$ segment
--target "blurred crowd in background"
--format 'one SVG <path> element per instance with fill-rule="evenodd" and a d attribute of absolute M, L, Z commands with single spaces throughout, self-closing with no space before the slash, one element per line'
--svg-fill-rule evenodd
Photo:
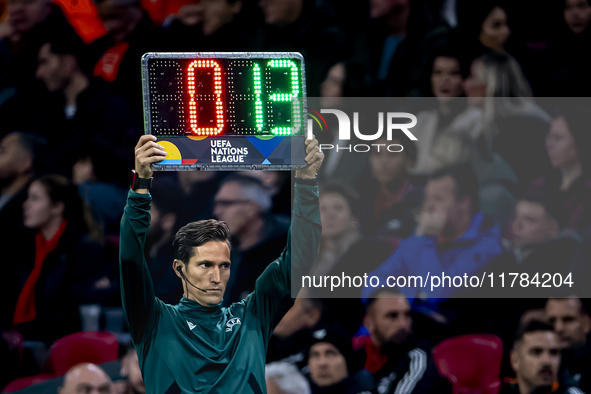
<path fill-rule="evenodd" d="M 0 0 L 0 290 L 2 294 L 0 356 L 6 363 L 0 375 L 0 388 L 16 378 L 47 372 L 48 348 L 60 338 L 84 330 L 108 329 L 121 345 L 122 365 L 137 364 L 121 312 L 118 263 L 119 224 L 127 194 L 134 147 L 143 130 L 140 56 L 149 51 L 298 51 L 305 57 L 308 97 L 322 97 L 323 108 L 345 105 L 347 97 L 425 97 L 417 116 L 421 127 L 413 130 L 419 141 L 381 139 L 375 143 L 402 143 L 404 152 L 372 151 L 364 154 L 328 151 L 319 177 L 323 228 L 320 253 L 312 275 L 413 275 L 436 270 L 470 275 L 482 272 L 577 273 L 572 280 L 582 279 L 591 253 L 591 163 L 583 150 L 591 147 L 589 94 L 591 87 L 591 5 L 589 0 L 177 0 Z M 524 293 L 506 293 L 497 299 L 455 298 L 448 287 L 425 297 L 405 289 L 376 292 L 360 288 L 355 298 L 342 299 L 313 288 L 306 289 L 276 329 L 268 350 L 267 385 L 269 393 L 403 393 L 456 392 L 463 383 L 445 365 L 470 365 L 489 392 L 591 392 L 591 309 L 577 294 L 556 294 L 556 298 L 523 298 Z M 227 222 L 233 235 L 232 273 L 223 304 L 239 301 L 254 288 L 256 278 L 284 249 L 290 220 L 292 180 L 289 172 L 252 171 L 235 173 L 211 172 L 156 173 L 154 182 L 151 226 L 145 252 L 158 298 L 175 305 L 182 296 L 182 285 L 172 269 L 172 237 L 187 222 L 214 217 Z M 83 364 L 66 376 L 63 392 L 85 379 L 99 392 L 145 393 L 135 367 L 122 368 L 117 386 L 95 364 Z M 491 345 L 479 356 L 459 357 L 471 339 Z M 544 104 L 540 97 L 571 98 L 562 105 Z M 332 143 L 338 136 L 326 132 L 318 136 L 321 143 Z"/>

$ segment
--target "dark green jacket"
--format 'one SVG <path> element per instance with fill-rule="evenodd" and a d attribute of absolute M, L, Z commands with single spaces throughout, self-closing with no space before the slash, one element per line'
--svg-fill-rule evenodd
<path fill-rule="evenodd" d="M 151 196 L 130 191 L 121 224 L 120 257 L 121 289 L 123 306 L 134 344 L 138 352 L 140 366 L 148 394 L 209 393 L 237 394 L 248 393 L 266 393 L 264 370 L 268 342 L 275 327 L 292 305 L 291 283 L 302 283 L 297 278 L 307 274 L 317 256 L 321 230 L 317 186 L 296 184 L 292 223 L 285 250 L 279 258 L 270 264 L 256 282 L 255 290 L 242 301 L 228 307 L 204 307 L 196 302 L 183 297 L 178 305 L 167 305 L 155 297 L 153 285 L 144 256 L 144 244 L 150 224 L 150 210 Z M 180 283 L 170 283 L 174 287 Z"/>

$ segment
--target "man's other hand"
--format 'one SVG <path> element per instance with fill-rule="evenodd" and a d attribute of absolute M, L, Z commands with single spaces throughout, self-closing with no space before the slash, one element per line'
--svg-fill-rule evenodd
<path fill-rule="evenodd" d="M 320 150 L 318 142 L 314 135 L 312 135 L 313 139 L 305 139 L 306 151 L 306 155 L 305 160 L 308 166 L 300 170 L 296 170 L 296 177 L 307 179 L 314 179 L 324 159 L 324 153 Z"/>
<path fill-rule="evenodd" d="M 164 150 L 164 147 L 156 143 L 157 138 L 152 135 L 142 135 L 140 138 L 135 148 L 135 169 L 140 178 L 148 179 L 152 177 L 153 172 L 151 166 L 151 164 L 159 162 L 165 159 L 167 154 Z"/>

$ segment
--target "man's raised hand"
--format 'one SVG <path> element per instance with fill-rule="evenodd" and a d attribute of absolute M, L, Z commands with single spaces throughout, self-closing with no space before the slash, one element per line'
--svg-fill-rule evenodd
<path fill-rule="evenodd" d="M 300 170 L 296 170 L 296 177 L 311 179 L 315 178 L 318 171 L 324 159 L 324 153 L 320 150 L 318 142 L 314 135 L 312 135 L 313 139 L 305 139 L 306 151 L 306 155 L 305 160 L 308 165 L 307 167 Z"/>
<path fill-rule="evenodd" d="M 140 138 L 135 148 L 135 169 L 140 178 L 150 179 L 153 173 L 151 166 L 151 164 L 159 162 L 165 159 L 167 154 L 164 150 L 164 147 L 156 143 L 157 138 L 152 135 L 142 135 Z"/>

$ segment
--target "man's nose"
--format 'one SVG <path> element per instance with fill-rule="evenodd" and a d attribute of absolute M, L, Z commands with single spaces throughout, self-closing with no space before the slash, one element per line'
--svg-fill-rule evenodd
<path fill-rule="evenodd" d="M 217 283 L 216 284 L 221 282 L 221 276 L 219 268 L 214 268 L 210 279 L 213 283 Z"/>

